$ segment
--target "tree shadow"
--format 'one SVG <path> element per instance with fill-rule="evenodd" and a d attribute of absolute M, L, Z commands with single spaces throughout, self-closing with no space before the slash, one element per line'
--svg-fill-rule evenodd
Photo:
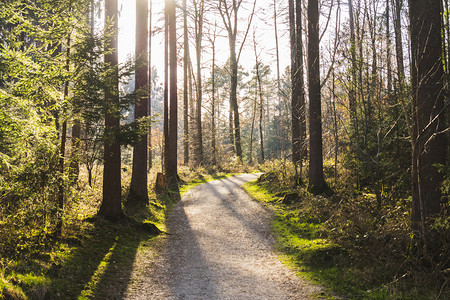
<path fill-rule="evenodd" d="M 91 230 L 84 234 L 82 239 L 75 243 L 69 242 L 68 256 L 62 264 L 52 266 L 48 272 L 51 282 L 50 287 L 51 299 L 61 299 L 93 298 L 98 299 L 119 299 L 123 298 L 130 280 L 137 249 L 142 241 L 150 239 L 154 236 L 124 221 L 113 224 L 100 219 L 95 221 Z"/>
<path fill-rule="evenodd" d="M 171 274 L 170 287 L 176 299 L 207 299 L 220 299 L 217 290 L 217 284 L 208 262 L 202 254 L 202 250 L 197 240 L 196 233 L 190 225 L 189 220 L 185 212 L 185 204 L 182 200 L 174 208 L 169 217 L 168 223 L 168 227 L 170 234 L 167 246 L 168 258 L 169 267 L 167 271 Z M 183 246 L 188 243 L 189 240 L 189 249 Z M 175 222 L 174 218 L 178 219 Z M 181 255 L 180 251 L 184 252 Z"/>

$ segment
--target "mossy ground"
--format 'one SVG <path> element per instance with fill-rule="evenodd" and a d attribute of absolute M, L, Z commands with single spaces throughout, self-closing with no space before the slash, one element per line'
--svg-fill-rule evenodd
<path fill-rule="evenodd" d="M 199 184 L 213 180 L 227 177 L 232 175 L 226 171 L 208 170 L 204 168 L 191 169 L 183 167 L 179 170 L 181 181 L 179 194 L 173 196 L 171 192 L 156 195 L 150 187 L 149 192 L 150 202 L 144 206 L 131 206 L 124 203 L 125 212 L 130 217 L 115 223 L 109 222 L 95 217 L 101 198 L 101 176 L 98 177 L 92 188 L 85 187 L 75 198 L 68 209 L 61 238 L 47 238 L 43 244 L 36 248 L 34 244 L 12 255 L 2 256 L 0 267 L 0 299 L 95 299 L 114 289 L 115 297 L 121 298 L 130 282 L 135 257 L 140 250 L 156 254 L 161 235 L 157 235 L 141 224 L 152 223 L 162 232 L 166 232 L 166 216 L 179 197 L 189 189 Z M 124 180 L 123 198 L 127 199 L 127 188 L 130 177 L 129 170 L 125 169 L 123 174 Z M 156 171 L 149 175 L 149 187 L 154 184 Z"/>
<path fill-rule="evenodd" d="M 279 252 L 282 261 L 294 269 L 300 275 L 325 289 L 315 296 L 319 298 L 333 299 L 337 298 L 354 299 L 445 299 L 447 290 L 444 284 L 444 291 L 437 289 L 433 286 L 421 285 L 429 280 L 418 281 L 411 274 L 395 276 L 395 272 L 403 274 L 402 264 L 411 263 L 399 255 L 386 260 L 386 256 L 378 255 L 384 249 L 377 244 L 364 245 L 368 241 L 351 241 L 347 243 L 338 243 L 336 237 L 343 233 L 335 233 L 328 222 L 334 216 L 327 210 L 331 203 L 336 202 L 336 199 L 327 199 L 321 196 L 314 196 L 303 189 L 297 190 L 300 195 L 299 201 L 291 204 L 283 204 L 283 196 L 289 192 L 280 192 L 279 185 L 274 189 L 272 185 L 263 180 L 246 183 L 244 187 L 253 198 L 264 203 L 273 209 L 275 214 L 273 225 L 277 240 L 276 248 Z M 384 250 L 390 255 L 388 245 Z"/>

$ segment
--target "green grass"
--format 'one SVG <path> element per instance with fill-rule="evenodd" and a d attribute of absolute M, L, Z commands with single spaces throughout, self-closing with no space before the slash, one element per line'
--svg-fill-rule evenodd
<path fill-rule="evenodd" d="M 186 179 L 186 183 L 180 186 L 180 191 L 173 195 L 169 192 L 154 196 L 146 207 L 126 207 L 127 214 L 133 216 L 134 221 L 128 218 L 117 223 L 108 222 L 101 219 L 75 219 L 67 223 L 61 239 L 48 240 L 45 250 L 33 254 L 17 253 L 16 257 L 1 260 L 0 269 L 0 299 L 95 299 L 114 289 L 116 297 L 122 298 L 130 281 L 135 257 L 139 252 L 154 248 L 159 237 L 137 225 L 141 223 L 151 223 L 155 225 L 162 231 L 166 231 L 166 217 L 168 212 L 176 203 L 180 196 L 192 188 L 203 183 L 232 176 L 233 174 L 218 173 L 212 174 L 199 172 L 190 174 Z"/>
<path fill-rule="evenodd" d="M 312 282 L 325 288 L 326 290 L 315 296 L 319 298 L 335 299 L 335 295 L 347 297 L 360 297 L 365 294 L 365 286 L 360 283 L 348 270 L 347 264 L 349 257 L 347 253 L 338 245 L 332 243 L 326 237 L 326 232 L 321 222 L 312 218 L 298 205 L 287 206 L 281 203 L 282 197 L 278 196 L 266 186 L 253 181 L 245 184 L 244 189 L 255 199 L 265 203 L 273 208 L 275 213 L 275 217 L 273 223 L 273 228 L 277 238 L 276 248 L 279 252 L 282 261 L 296 271 L 300 277 L 306 278 Z"/>
<path fill-rule="evenodd" d="M 92 223 L 87 222 L 80 237 L 56 242 L 54 248 L 47 253 L 43 253 L 38 257 L 29 258 L 14 263 L 3 270 L 3 278 L 0 289 L 10 294 L 12 290 L 17 295 L 10 299 L 25 299 L 24 295 L 29 299 L 42 299 L 46 297 L 52 299 L 90 299 L 94 298 L 110 288 L 114 288 L 119 295 L 123 295 L 129 281 L 135 256 L 140 247 L 147 242 L 155 238 L 155 236 L 130 224 L 126 221 L 114 224 L 100 219 Z"/>

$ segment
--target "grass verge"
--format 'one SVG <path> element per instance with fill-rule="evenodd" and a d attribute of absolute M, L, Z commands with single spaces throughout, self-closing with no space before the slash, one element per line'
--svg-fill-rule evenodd
<path fill-rule="evenodd" d="M 47 237 L 40 249 L 32 252 L 28 251 L 18 251 L 12 255 L 4 256 L 0 259 L 0 299 L 90 299 L 105 298 L 122 299 L 131 281 L 134 261 L 139 252 L 143 251 L 157 255 L 161 243 L 156 242 L 161 239 L 146 226 L 141 226 L 149 223 L 154 225 L 164 232 L 166 228 L 166 217 L 171 208 L 175 205 L 179 195 L 171 198 L 171 193 L 157 195 L 151 190 L 149 203 L 144 207 L 127 207 L 125 202 L 126 213 L 134 218 L 112 223 L 94 217 L 98 203 L 87 195 L 85 200 L 81 200 L 73 210 L 73 214 L 66 220 L 61 239 Z M 214 180 L 229 177 L 234 175 L 224 172 L 211 172 L 201 169 L 192 170 L 181 167 L 180 176 L 183 180 L 180 186 L 180 195 L 197 185 Z M 126 190 L 124 190 L 124 199 L 126 199 Z"/>
<path fill-rule="evenodd" d="M 364 280 L 363 270 L 358 271 L 358 266 L 352 262 L 352 255 L 345 249 L 327 239 L 327 232 L 323 225 L 323 221 L 313 217 L 308 213 L 308 207 L 313 199 L 300 199 L 301 205 L 297 202 L 289 205 L 282 203 L 285 193 L 278 194 L 265 185 L 254 181 L 245 184 L 244 188 L 253 198 L 266 204 L 274 209 L 275 217 L 273 223 L 273 228 L 277 238 L 276 249 L 280 254 L 282 261 L 296 271 L 299 276 L 307 279 L 325 288 L 325 289 L 315 296 L 318 298 L 335 299 L 336 297 L 382 299 L 386 296 L 383 289 L 374 292 L 375 286 Z"/>

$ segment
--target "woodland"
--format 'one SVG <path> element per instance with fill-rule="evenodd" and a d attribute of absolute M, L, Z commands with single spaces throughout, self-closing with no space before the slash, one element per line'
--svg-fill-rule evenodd
<path fill-rule="evenodd" d="M 449 127 L 450 63 L 450 9 L 449 0 L 213 0 L 126 0 L 0 0 L 0 298 L 5 299 L 96 299 L 117 274 L 109 270 L 109 261 L 112 256 L 120 273 L 130 266 L 130 256 L 157 236 L 165 234 L 165 217 L 186 190 L 197 184 L 239 173 L 262 172 L 258 180 L 245 185 L 249 194 L 273 209 L 277 251 L 300 275 L 326 288 L 317 298 L 410 299 L 448 299 L 450 295 L 450 167 Z M 133 55 L 120 62 L 119 20 L 127 17 L 121 10 L 125 4 L 135 6 Z"/>

